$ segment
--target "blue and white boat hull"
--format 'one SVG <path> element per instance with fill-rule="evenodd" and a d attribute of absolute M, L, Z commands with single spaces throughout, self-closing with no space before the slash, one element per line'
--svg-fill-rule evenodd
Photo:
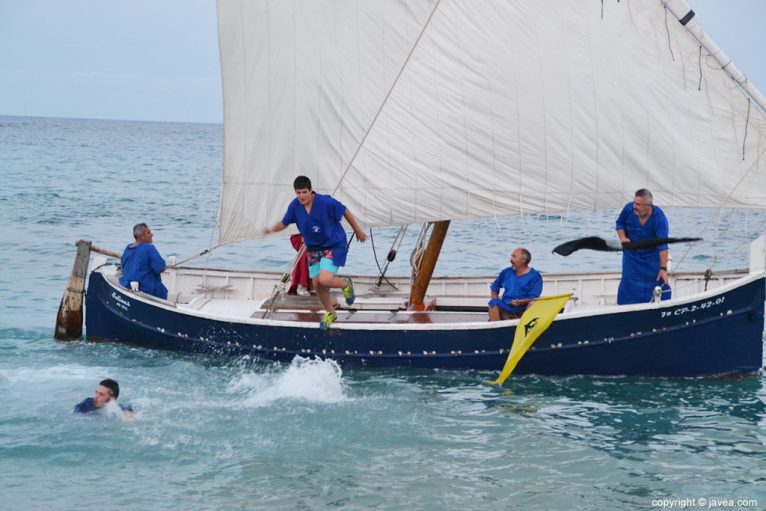
<path fill-rule="evenodd" d="M 503 366 L 513 339 L 517 321 L 448 323 L 430 321 L 428 313 L 422 313 L 422 322 L 394 323 L 337 322 L 329 331 L 320 331 L 317 321 L 296 322 L 252 317 L 234 320 L 195 313 L 123 288 L 108 281 L 99 270 L 90 274 L 86 304 L 87 339 L 119 341 L 155 349 L 222 355 L 252 355 L 263 359 L 289 361 L 298 355 L 330 358 L 342 364 L 373 367 L 399 367 L 498 370 Z M 516 374 L 687 376 L 751 373 L 761 370 L 763 354 L 765 279 L 761 274 L 748 276 L 695 299 L 628 306 L 609 306 L 596 311 L 582 311 L 560 315 L 523 358 L 515 370 Z"/>

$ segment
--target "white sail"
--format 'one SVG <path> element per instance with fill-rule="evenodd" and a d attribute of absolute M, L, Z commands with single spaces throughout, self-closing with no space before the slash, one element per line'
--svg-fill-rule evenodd
<path fill-rule="evenodd" d="M 279 220 L 293 195 L 292 180 L 301 173 L 310 177 L 318 193 L 333 193 L 367 226 L 401 225 L 434 220 L 616 208 L 627 202 L 638 187 L 651 188 L 659 205 L 766 208 L 766 117 L 698 42 L 659 1 L 419 0 L 218 0 L 218 10 L 224 98 L 225 156 L 220 242 L 224 243 L 259 237 L 263 228 Z M 674 10 L 683 11 L 684 2 L 673 1 Z"/>

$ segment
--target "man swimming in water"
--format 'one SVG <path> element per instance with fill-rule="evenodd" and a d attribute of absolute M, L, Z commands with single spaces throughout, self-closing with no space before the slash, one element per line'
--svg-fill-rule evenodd
<path fill-rule="evenodd" d="M 86 398 L 75 406 L 73 411 L 76 413 L 112 413 L 116 412 L 121 415 L 124 421 L 130 423 L 133 421 L 133 411 L 131 405 L 123 405 L 116 402 L 119 395 L 119 385 L 114 379 L 104 379 L 99 384 L 96 389 L 93 397 Z"/>

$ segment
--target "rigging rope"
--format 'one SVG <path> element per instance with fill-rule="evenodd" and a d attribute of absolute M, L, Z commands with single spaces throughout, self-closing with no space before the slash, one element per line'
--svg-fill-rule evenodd
<path fill-rule="evenodd" d="M 719 227 L 720 225 L 720 214 L 725 206 L 726 203 L 744 181 L 750 174 L 754 169 L 761 158 L 766 152 L 766 146 L 754 159 L 753 162 L 742 176 L 732 188 L 730 192 L 721 200 L 718 207 L 719 211 Z M 681 263 L 691 249 L 691 245 L 682 257 Z M 716 245 L 716 253 L 717 251 L 717 244 Z"/>
<path fill-rule="evenodd" d="M 674 273 L 678 271 L 686 259 L 690 252 L 694 248 L 694 244 L 688 244 L 682 256 L 677 262 L 673 260 L 673 267 L 671 271 Z M 708 281 L 712 273 L 712 267 L 717 259 L 719 240 L 720 233 L 716 233 L 714 237 L 717 241 L 714 245 L 714 254 L 711 262 L 706 270 L 706 278 Z M 708 222 L 699 237 L 707 238 L 706 232 L 707 233 L 713 230 L 713 222 Z M 720 227 L 721 223 L 721 217 L 723 209 L 721 205 L 718 209 L 718 219 L 716 229 Z"/>
<path fill-rule="evenodd" d="M 211 230 L 211 235 L 209 245 L 211 248 L 206 251 L 206 255 L 203 272 L 202 281 L 202 285 L 204 289 L 210 256 L 213 250 L 212 244 L 213 246 L 213 241 L 218 215 L 218 210 L 216 216 L 216 220 L 214 220 L 213 227 Z M 220 199 L 219 200 L 219 210 L 220 208 Z M 218 196 L 220 197 L 220 192 Z"/>
<path fill-rule="evenodd" d="M 221 209 L 221 192 L 219 189 L 218 203 L 212 224 L 211 234 L 209 244 L 209 248 L 204 250 L 197 254 L 188 257 L 173 265 L 175 267 L 179 267 L 188 262 L 204 255 L 207 255 L 204 265 L 203 272 L 202 286 L 204 287 L 210 254 L 216 249 L 223 245 L 221 244 L 213 245 L 213 240 L 215 233 L 216 227 L 218 227 L 218 222 Z"/>
<path fill-rule="evenodd" d="M 391 282 L 385 277 L 389 264 L 394 261 L 398 250 L 404 238 L 407 229 L 407 225 L 405 225 L 400 227 L 394 240 L 387 256 L 385 265 L 382 269 L 378 261 L 374 241 L 372 229 L 370 229 L 370 237 L 375 261 L 379 271 L 379 277 L 374 287 L 378 290 L 383 280 L 394 289 L 398 290 L 397 286 Z"/>
<path fill-rule="evenodd" d="M 372 129 L 376 123 L 384 107 L 387 103 L 392 93 L 409 62 L 422 37 L 430 23 L 436 10 L 440 4 L 441 0 L 436 0 L 434 6 L 416 39 L 405 60 L 397 74 L 381 104 L 362 138 L 349 162 L 341 176 L 333 191 L 333 195 L 337 192 L 359 153 Z"/>
<path fill-rule="evenodd" d="M 425 246 L 424 242 L 428 232 L 433 223 L 427 222 L 422 227 L 417 241 L 410 256 L 410 263 L 412 270 L 411 277 L 413 282 L 419 271 L 420 263 L 425 252 Z"/>
<path fill-rule="evenodd" d="M 288 270 L 284 272 L 278 282 L 274 285 L 270 296 L 266 303 L 268 304 L 261 317 L 263 319 L 272 312 L 277 296 L 284 293 L 287 281 L 291 276 L 292 272 L 307 249 L 305 244 L 302 244 L 300 248 L 297 252 Z"/>

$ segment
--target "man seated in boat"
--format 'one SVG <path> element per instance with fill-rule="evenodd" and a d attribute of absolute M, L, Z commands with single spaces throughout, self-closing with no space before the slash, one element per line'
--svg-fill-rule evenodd
<path fill-rule="evenodd" d="M 133 228 L 134 242 L 126 246 L 121 257 L 121 267 L 122 275 L 119 280 L 120 284 L 127 288 L 131 288 L 131 282 L 137 282 L 139 291 L 167 300 L 168 291 L 162 282 L 160 274 L 166 269 L 166 263 L 152 243 L 153 233 L 146 223 L 138 223 Z"/>
<path fill-rule="evenodd" d="M 351 226 L 360 242 L 366 241 L 366 236 L 349 210 L 341 203 L 329 195 L 318 194 L 312 191 L 310 178 L 299 175 L 294 181 L 295 198 L 289 205 L 283 219 L 272 227 L 265 229 L 264 234 L 281 231 L 292 222 L 296 224 L 306 244 L 309 262 L 309 276 L 312 280 L 315 289 L 326 311 L 320 325 L 323 330 L 329 328 L 337 318 L 334 307 L 334 301 L 330 293 L 331 288 L 341 288 L 347 305 L 352 305 L 355 299 L 353 284 L 350 278 L 341 278 L 336 275 L 340 267 L 345 265 L 348 244 L 346 234 L 340 222 L 344 217 Z"/>
<path fill-rule="evenodd" d="M 519 247 L 514 250 L 511 256 L 511 266 L 502 270 L 496 279 L 490 286 L 492 299 L 488 302 L 489 321 L 518 318 L 527 309 L 542 292 L 543 283 L 541 273 L 528 265 L 531 261 L 531 254 L 527 249 Z M 499 295 L 500 289 L 504 289 L 502 299 Z"/>
<path fill-rule="evenodd" d="M 668 244 L 662 244 L 651 248 L 623 250 L 622 275 L 618 290 L 617 304 L 625 304 L 646 303 L 652 300 L 655 287 L 660 287 L 662 291 L 661 300 L 671 299 L 671 292 L 667 270 L 668 258 Z M 635 242 L 650 238 L 667 238 L 669 234 L 669 223 L 662 209 L 653 205 L 653 196 L 648 189 L 640 189 L 635 194 L 633 202 L 625 205 L 616 221 L 616 231 L 621 243 Z"/>
<path fill-rule="evenodd" d="M 105 379 L 100 382 L 95 391 L 93 397 L 86 398 L 75 406 L 73 412 L 76 413 L 98 413 L 104 415 L 112 415 L 121 417 L 124 421 L 129 423 L 133 421 L 133 408 L 129 405 L 124 405 L 117 403 L 120 391 L 118 383 L 112 379 Z"/>

